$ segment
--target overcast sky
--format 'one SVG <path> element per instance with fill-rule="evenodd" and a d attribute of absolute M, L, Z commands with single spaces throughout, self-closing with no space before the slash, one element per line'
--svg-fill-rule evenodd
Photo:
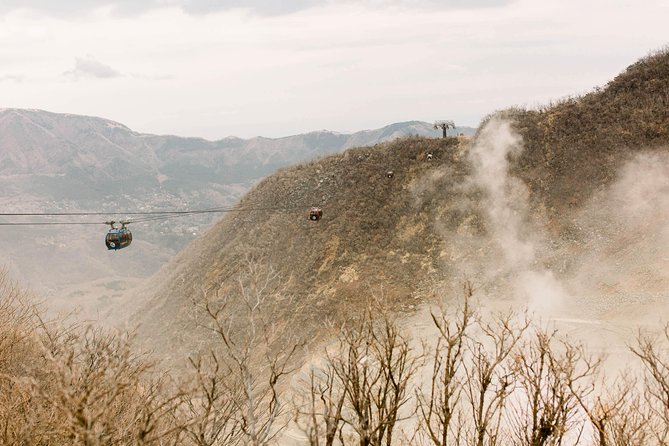
<path fill-rule="evenodd" d="M 346 132 L 379 127 L 397 121 L 451 119 L 457 124 L 475 126 L 488 112 L 515 105 L 532 107 L 602 85 L 638 59 L 669 44 L 669 0 L 365 0 L 361 1 L 291 0 L 2 0 L 0 7 L 0 107 L 16 107 L 99 116 L 121 122 L 136 131 L 210 138 L 264 136 L 275 137 L 322 129 Z"/>

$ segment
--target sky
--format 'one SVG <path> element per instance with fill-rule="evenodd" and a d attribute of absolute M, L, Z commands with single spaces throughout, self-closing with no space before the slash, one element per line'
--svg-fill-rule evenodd
<path fill-rule="evenodd" d="M 475 126 L 489 113 L 511 106 L 536 107 L 601 86 L 638 59 L 669 44 L 669 0 L 295 0 L 1 0 L 0 5 L 0 108 L 33 108 L 56 112 L 98 116 L 118 121 L 139 132 L 220 139 L 228 136 L 249 137 L 256 136 L 277 137 L 324 129 L 345 132 L 381 127 L 390 123 L 411 120 L 454 120 L 457 125 Z"/>

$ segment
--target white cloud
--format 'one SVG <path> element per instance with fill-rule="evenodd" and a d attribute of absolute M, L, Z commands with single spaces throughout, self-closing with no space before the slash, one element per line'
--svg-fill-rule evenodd
<path fill-rule="evenodd" d="M 4 0 L 0 5 L 0 12 L 5 12 L 19 10 L 29 10 L 47 14 L 52 16 L 67 17 L 86 15 L 97 9 L 107 8 L 118 14 L 125 15 L 133 15 L 168 7 L 177 7 L 190 14 L 206 14 L 232 10 L 242 10 L 261 15 L 281 15 L 293 13 L 311 8 L 345 3 L 354 4 L 363 4 L 369 7 L 387 8 L 396 6 L 405 7 L 416 7 L 438 9 L 468 9 L 504 5 L 512 0 L 292 0 L 288 1 L 282 0 L 61 0 L 57 2 L 50 0 Z"/>
<path fill-rule="evenodd" d="M 0 82 L 5 82 L 9 81 L 10 82 L 22 82 L 25 80 L 25 76 L 20 74 L 0 74 Z"/>
<path fill-rule="evenodd" d="M 88 55 L 82 58 L 78 56 L 75 60 L 75 65 L 73 69 L 65 72 L 66 75 L 74 79 L 85 78 L 96 78 L 101 79 L 112 78 L 121 76 L 121 74 L 110 66 L 98 61 L 92 55 Z"/>

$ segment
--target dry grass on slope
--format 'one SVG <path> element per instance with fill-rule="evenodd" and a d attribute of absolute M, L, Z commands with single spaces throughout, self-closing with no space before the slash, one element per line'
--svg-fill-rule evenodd
<path fill-rule="evenodd" d="M 602 88 L 597 89 L 581 97 L 568 98 L 535 110 L 512 109 L 502 113 L 514 120 L 516 129 L 523 137 L 525 148 L 513 174 L 523 178 L 531 188 L 537 203 L 545 203 L 553 218 L 557 218 L 570 207 L 582 205 L 592 192 L 609 184 L 613 181 L 620 166 L 641 151 L 662 148 L 666 149 L 669 144 L 669 50 L 665 49 L 636 62 Z"/>
<path fill-rule="evenodd" d="M 467 141 L 456 138 L 430 139 L 412 137 L 373 147 L 353 149 L 309 163 L 284 169 L 265 179 L 242 199 L 238 206 L 242 210 L 228 215 L 203 237 L 189 247 L 147 287 L 146 302 L 139 315 L 146 338 L 175 340 L 168 349 L 158 344 L 158 350 L 168 355 L 182 344 L 193 350 L 207 343 L 204 332 L 194 332 L 193 304 L 207 295 L 227 296 L 233 300 L 247 260 L 260 261 L 268 273 L 276 276 L 274 294 L 279 296 L 268 310 L 277 320 L 297 328 L 304 337 L 311 337 L 327 326 L 337 326 L 350 315 L 359 312 L 373 293 L 381 295 L 390 306 L 399 310 L 408 308 L 420 282 L 443 269 L 442 240 L 434 231 L 435 222 L 447 222 L 457 227 L 468 217 L 461 205 L 463 198 L 473 192 L 462 187 L 470 169 L 463 157 Z M 311 206 L 323 207 L 323 219 L 318 222 L 310 222 L 306 216 Z M 469 219 L 468 224 L 478 231 L 476 221 Z"/>

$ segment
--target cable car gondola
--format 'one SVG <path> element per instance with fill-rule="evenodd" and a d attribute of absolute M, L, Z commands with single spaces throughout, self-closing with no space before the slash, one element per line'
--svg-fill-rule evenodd
<path fill-rule="evenodd" d="M 110 250 L 118 250 L 126 247 L 130 245 L 132 241 L 132 235 L 130 230 L 126 226 L 126 222 L 121 222 L 121 228 L 115 228 L 115 221 L 107 222 L 107 224 L 111 224 L 111 228 L 106 235 L 105 239 L 105 243 L 109 251 Z"/>
<path fill-rule="evenodd" d="M 309 215 L 309 219 L 312 221 L 317 221 L 321 219 L 322 217 L 322 209 L 318 207 L 312 207 L 310 210 Z"/>

